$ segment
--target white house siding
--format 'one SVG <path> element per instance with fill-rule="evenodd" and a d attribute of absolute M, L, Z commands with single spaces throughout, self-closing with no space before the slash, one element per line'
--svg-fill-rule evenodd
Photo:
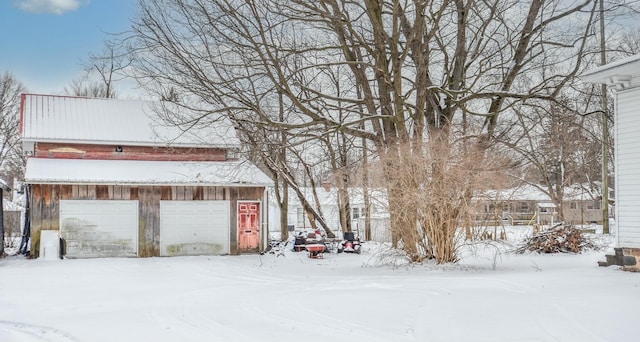
<path fill-rule="evenodd" d="M 640 147 L 640 87 L 618 92 L 617 100 L 616 135 L 617 146 L 616 153 L 616 213 L 618 232 L 618 246 L 634 248 L 640 248 L 640 195 Z"/>
<path fill-rule="evenodd" d="M 329 228 L 340 237 L 341 235 L 341 227 L 339 215 L 339 209 L 336 203 L 338 200 L 337 188 L 333 187 L 328 191 L 323 188 L 317 188 L 316 190 L 321 206 L 323 216 Z M 309 228 L 311 224 L 308 219 L 299 200 L 292 190 L 289 191 L 289 204 L 287 218 L 288 225 L 293 227 L 298 230 L 305 228 Z M 369 189 L 370 193 L 371 217 L 383 217 L 388 221 L 387 200 L 386 191 L 382 189 Z M 361 188 L 349 188 L 351 209 L 359 211 L 357 217 L 353 216 L 352 225 L 352 229 L 356 230 L 358 223 L 358 218 L 362 217 L 364 212 L 364 199 Z M 269 211 L 269 226 L 270 232 L 280 232 L 280 212 L 275 200 L 275 196 L 272 189 L 269 196 L 274 199 L 269 201 L 270 205 Z M 314 208 L 316 205 L 311 188 L 305 187 L 301 189 Z M 358 227 L 363 232 L 364 226 Z"/>
<path fill-rule="evenodd" d="M 294 205 L 296 206 L 290 206 L 288 213 L 288 219 L 289 225 L 294 225 L 296 229 L 309 228 L 312 226 L 306 214 L 304 213 L 303 206 L 299 204 Z M 337 205 L 321 205 L 321 210 L 326 223 L 331 230 L 336 231 L 340 229 L 339 211 Z"/>
<path fill-rule="evenodd" d="M 370 241 L 381 242 L 392 242 L 391 229 L 391 225 L 389 217 L 372 217 L 370 221 L 371 224 L 370 228 L 371 230 Z M 359 236 L 364 239 L 366 234 L 365 229 L 365 217 L 357 219 L 357 228 Z"/>

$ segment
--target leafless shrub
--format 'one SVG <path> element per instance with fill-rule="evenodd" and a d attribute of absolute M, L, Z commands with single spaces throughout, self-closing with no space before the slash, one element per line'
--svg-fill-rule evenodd
<path fill-rule="evenodd" d="M 491 186 L 491 179 L 496 177 L 497 164 L 502 164 L 501 160 L 478 149 L 465 149 L 463 145 L 444 140 L 428 142 L 422 154 L 417 154 L 415 149 L 403 148 L 395 157 L 399 160 L 387 159 L 382 161 L 396 165 L 394 177 L 389 177 L 390 211 L 392 219 L 392 234 L 396 245 L 404 251 L 412 262 L 420 262 L 425 259 L 434 259 L 438 264 L 458 261 L 459 240 L 467 235 L 458 234 L 463 226 L 474 235 L 470 220 L 476 209 L 473 199 L 473 192 L 483 187 Z"/>

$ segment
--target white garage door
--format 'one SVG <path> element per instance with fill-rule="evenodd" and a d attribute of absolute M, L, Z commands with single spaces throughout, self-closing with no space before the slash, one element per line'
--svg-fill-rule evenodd
<path fill-rule="evenodd" d="M 229 223 L 230 201 L 160 201 L 160 256 L 194 255 L 207 255 L 228 254 L 230 242 Z"/>
<path fill-rule="evenodd" d="M 60 225 L 61 237 L 66 241 L 66 256 L 72 258 L 109 257 L 136 257 L 138 249 L 138 201 L 133 200 L 123 201 L 95 200 L 60 200 Z"/>

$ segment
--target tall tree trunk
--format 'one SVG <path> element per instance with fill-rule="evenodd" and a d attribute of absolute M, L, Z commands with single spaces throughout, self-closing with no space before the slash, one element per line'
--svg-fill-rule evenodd
<path fill-rule="evenodd" d="M 3 190 L 1 186 L 0 187 L 0 257 L 4 256 L 5 233 L 4 226 L 4 209 L 3 200 L 4 202 Z"/>
<path fill-rule="evenodd" d="M 288 221 L 289 199 L 289 186 L 284 180 L 282 183 L 282 197 L 279 201 L 280 213 L 281 240 L 285 242 L 288 238 Z M 285 130 L 281 127 L 278 127 L 279 130 L 281 146 L 278 157 L 282 164 L 286 164 L 287 160 L 286 145 L 287 147 L 287 138 Z M 280 122 L 284 122 L 285 118 L 285 113 L 284 109 L 283 96 L 281 92 L 278 93 L 279 113 L 279 118 Z M 278 182 L 280 178 L 277 173 L 274 173 L 274 182 Z"/>

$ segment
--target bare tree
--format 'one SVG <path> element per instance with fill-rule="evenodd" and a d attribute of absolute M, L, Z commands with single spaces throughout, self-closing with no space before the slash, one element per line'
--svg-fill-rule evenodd
<path fill-rule="evenodd" d="M 598 120 L 592 116 L 584 116 L 559 106 L 548 106 L 544 103 L 538 103 L 538 106 L 520 106 L 518 115 L 511 130 L 500 138 L 500 142 L 512 149 L 520 156 L 519 171 L 511 174 L 521 184 L 531 185 L 547 195 L 551 199 L 558 209 L 559 219 L 564 221 L 564 192 L 567 187 L 578 186 L 593 188 L 598 179 L 601 179 L 601 135 Z"/>
<path fill-rule="evenodd" d="M 7 72 L 0 74 L 0 174 L 14 177 L 20 175 L 24 172 L 25 161 L 20 144 L 20 118 L 19 114 L 20 108 L 20 95 L 27 90 L 11 73 Z"/>
<path fill-rule="evenodd" d="M 626 32 L 622 33 L 620 37 L 617 41 L 616 46 L 612 49 L 617 53 L 628 56 L 640 53 L 640 27 L 636 27 L 636 28 Z"/>
<path fill-rule="evenodd" d="M 99 53 L 92 53 L 85 64 L 85 73 L 82 77 L 72 80 L 69 86 L 65 88 L 65 93 L 75 96 L 107 98 L 114 98 L 118 97 L 118 93 L 116 89 L 116 83 L 128 77 L 126 73 L 131 62 L 124 50 L 121 44 L 114 41 L 106 41 L 103 50 Z"/>
<path fill-rule="evenodd" d="M 249 153 L 251 159 L 268 172 L 274 180 L 275 190 L 278 203 L 281 210 L 281 239 L 286 239 L 288 235 L 287 226 L 289 188 L 292 189 L 299 200 L 308 219 L 313 228 L 319 226 L 326 231 L 327 236 L 333 238 L 335 235 L 324 219 L 317 194 L 313 185 L 313 177 L 309 176 L 314 194 L 313 199 L 307 198 L 300 181 L 290 166 L 291 161 L 286 158 L 287 151 L 291 151 L 298 159 L 302 159 L 300 153 L 289 144 L 289 140 L 282 140 L 281 132 L 273 132 L 262 127 L 256 126 L 252 122 L 238 121 L 236 126 L 239 130 L 241 139 L 247 146 L 251 146 Z M 307 176 L 312 172 L 308 163 L 302 163 Z"/>
<path fill-rule="evenodd" d="M 105 98 L 116 98 L 117 96 L 116 92 L 112 88 L 108 91 L 103 83 L 95 80 L 92 80 L 86 75 L 76 79 L 73 79 L 67 87 L 65 87 L 64 91 L 67 95 L 84 97 Z"/>
<path fill-rule="evenodd" d="M 132 45 L 136 69 L 145 76 L 139 79 L 149 90 L 162 93 L 171 86 L 191 98 L 183 104 L 209 107 L 212 116 L 226 115 L 238 122 L 256 122 L 265 127 L 286 129 L 289 137 L 329 136 L 336 133 L 366 140 L 375 147 L 376 157 L 381 159 L 387 185 L 394 240 L 416 262 L 433 256 L 438 263 L 457 260 L 454 235 L 463 214 L 454 205 L 469 201 L 478 183 L 450 179 L 455 175 L 468 175 L 454 171 L 472 159 L 475 166 L 491 165 L 492 144 L 507 128 L 502 119 L 518 113 L 512 109 L 518 104 L 532 100 L 556 103 L 558 94 L 582 68 L 582 57 L 588 53 L 595 1 L 562 2 L 538 0 L 524 1 L 401 1 L 293 0 L 289 1 L 219 0 L 148 0 L 140 3 L 140 15 L 134 23 Z M 406 194 L 417 189 L 440 189 L 450 202 L 426 201 L 430 206 L 418 208 Z M 283 121 L 278 118 L 274 105 L 279 94 L 289 114 Z M 429 172 L 419 172 L 399 165 L 429 166 Z M 448 185 L 457 185 L 448 192 Z"/>
<path fill-rule="evenodd" d="M 25 90 L 24 86 L 8 71 L 0 75 L 0 178 L 11 180 L 18 177 L 22 178 L 24 171 L 25 161 L 19 139 L 20 131 L 20 119 L 19 115 L 20 105 L 20 96 Z M 4 233 L 3 220 L 0 219 L 0 256 L 4 255 Z M 2 218 L 2 202 L 0 199 L 0 218 Z M 2 190 L 0 190 L 0 197 L 2 194 Z"/>

